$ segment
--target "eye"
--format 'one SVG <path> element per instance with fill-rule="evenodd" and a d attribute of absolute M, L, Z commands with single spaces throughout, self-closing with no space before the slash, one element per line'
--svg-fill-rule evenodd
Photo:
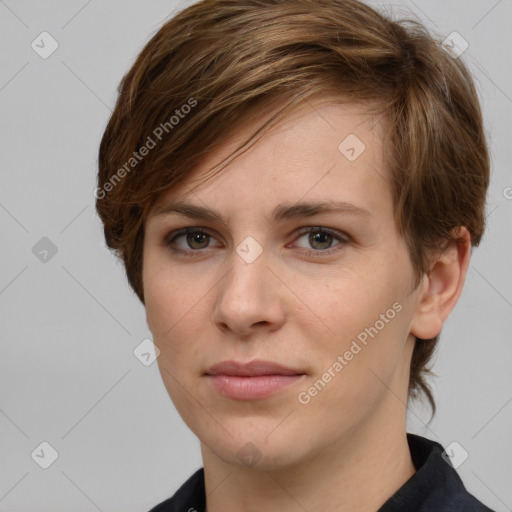
<path fill-rule="evenodd" d="M 321 227 L 308 227 L 300 231 L 300 236 L 296 240 L 296 246 L 307 249 L 313 249 L 313 251 L 308 251 L 308 254 L 318 255 L 318 253 L 325 253 L 329 254 L 335 251 L 338 246 L 348 243 L 348 237 L 334 232 L 329 229 Z M 339 243 L 333 243 L 337 241 Z"/>
<path fill-rule="evenodd" d="M 180 251 L 199 251 L 208 248 L 211 241 L 214 237 L 200 228 L 196 228 L 188 227 L 172 233 L 165 239 L 165 244 L 174 248 Z"/>
<path fill-rule="evenodd" d="M 186 242 L 190 248 L 195 249 L 202 249 L 208 246 L 211 237 L 207 234 L 202 232 L 196 232 L 194 233 L 188 233 L 185 238 Z"/>
<path fill-rule="evenodd" d="M 311 256 L 327 255 L 341 249 L 349 240 L 348 236 L 323 227 L 314 227 L 306 227 L 299 230 L 299 236 L 295 241 L 295 247 L 306 249 L 305 254 Z M 215 237 L 200 227 L 187 227 L 169 234 L 165 239 L 164 244 L 176 252 L 192 254 L 202 252 L 206 249 L 214 247 L 221 247 L 220 242 L 212 246 L 212 241 L 216 241 Z"/>

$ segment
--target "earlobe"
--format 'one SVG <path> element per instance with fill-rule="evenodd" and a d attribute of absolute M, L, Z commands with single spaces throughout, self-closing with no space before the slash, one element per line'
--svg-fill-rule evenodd
<path fill-rule="evenodd" d="M 420 287 L 416 309 L 411 325 L 411 333 L 419 339 L 430 339 L 436 337 L 440 332 L 445 321 L 457 302 L 462 291 L 470 258 L 471 250 L 470 234 L 465 227 L 460 227 L 452 233 L 457 241 L 447 241 L 442 252 L 437 254 L 432 263 L 430 271 L 425 275 Z"/>

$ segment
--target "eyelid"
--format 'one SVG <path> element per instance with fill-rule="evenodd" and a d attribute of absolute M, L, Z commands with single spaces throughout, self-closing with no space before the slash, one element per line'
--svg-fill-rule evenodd
<path fill-rule="evenodd" d="M 302 236 L 311 233 L 319 232 L 328 234 L 340 243 L 326 249 L 320 250 L 301 248 L 304 255 L 309 256 L 316 256 L 329 255 L 337 251 L 341 250 L 341 246 L 348 244 L 351 240 L 350 236 L 343 232 L 323 226 L 304 226 L 295 230 L 296 235 L 292 243 Z M 193 233 L 199 233 L 204 234 L 218 241 L 217 237 L 207 228 L 200 226 L 188 226 L 183 228 L 173 231 L 164 238 L 164 245 L 170 247 L 174 251 L 182 253 L 195 254 L 203 253 L 212 247 L 207 247 L 203 249 L 194 249 L 190 248 L 186 249 L 173 247 L 175 241 L 178 237 Z"/>
<path fill-rule="evenodd" d="M 178 237 L 192 233 L 198 233 L 207 235 L 217 240 L 217 235 L 212 234 L 211 230 L 208 229 L 201 226 L 189 226 L 170 232 L 164 239 L 164 245 L 171 245 Z M 195 252 L 199 252 L 199 250 L 195 250 Z M 189 250 L 193 251 L 192 249 Z"/>
<path fill-rule="evenodd" d="M 165 240 L 166 242 L 170 242 L 172 241 L 179 236 L 182 235 L 188 234 L 192 232 L 198 232 L 208 234 L 206 229 L 200 226 L 189 226 L 187 227 L 186 227 L 171 231 L 170 233 L 165 236 Z"/>
<path fill-rule="evenodd" d="M 298 229 L 297 232 L 299 237 L 312 232 L 319 232 L 326 233 L 332 236 L 342 242 L 347 243 L 350 241 L 350 237 L 346 233 L 330 228 L 322 226 L 306 226 Z"/>
<path fill-rule="evenodd" d="M 327 257 L 339 251 L 343 250 L 344 246 L 351 242 L 351 237 L 343 232 L 322 226 L 306 226 L 308 227 L 299 228 L 298 233 L 293 242 L 295 242 L 304 235 L 311 233 L 319 233 L 317 232 L 328 234 L 338 241 L 338 243 L 326 249 L 321 250 L 301 248 L 300 247 L 302 255 L 309 257 Z"/>

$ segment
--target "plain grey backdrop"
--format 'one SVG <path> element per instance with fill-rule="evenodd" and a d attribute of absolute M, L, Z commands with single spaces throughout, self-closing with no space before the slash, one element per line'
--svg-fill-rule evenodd
<path fill-rule="evenodd" d="M 177 10 L 193 2 L 125 0 L 0 0 L 0 82 L 1 166 L 0 215 L 2 249 L 0 253 L 0 512 L 144 512 L 171 494 L 201 463 L 198 441 L 179 418 L 161 382 L 156 363 L 146 366 L 132 353 L 143 340 L 150 337 L 143 308 L 126 283 L 123 268 L 105 248 L 101 226 L 94 209 L 98 144 L 114 104 L 118 83 L 150 36 Z M 474 251 L 463 296 L 444 328 L 434 369 L 438 376 L 433 382 L 439 412 L 428 426 L 429 411 L 417 403 L 409 409 L 408 430 L 438 441 L 446 447 L 455 440 L 469 456 L 457 469 L 469 491 L 498 512 L 512 510 L 512 287 L 512 248 L 510 227 L 512 218 L 511 128 L 512 100 L 512 2 L 508 0 L 405 0 L 401 2 L 372 2 L 384 11 L 417 16 L 444 38 L 456 31 L 469 45 L 462 56 L 474 74 L 482 103 L 492 155 L 492 177 L 487 208 L 487 231 L 481 246 Z"/>

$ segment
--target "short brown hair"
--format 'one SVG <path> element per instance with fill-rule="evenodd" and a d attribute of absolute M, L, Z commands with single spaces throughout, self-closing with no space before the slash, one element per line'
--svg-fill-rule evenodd
<path fill-rule="evenodd" d="M 101 141 L 96 208 L 103 223 L 106 243 L 124 262 L 128 281 L 143 304 L 142 255 L 145 220 L 159 194 L 180 183 L 214 147 L 218 147 L 241 122 L 275 104 L 283 106 L 234 155 L 245 149 L 300 102 L 329 96 L 365 104 L 375 103 L 387 122 L 389 151 L 385 154 L 390 172 L 396 225 L 407 243 L 417 282 L 429 271 L 429 252 L 446 239 L 457 240 L 454 229 L 464 225 L 470 232 L 472 246 L 478 245 L 483 235 L 486 192 L 489 180 L 489 160 L 478 97 L 470 74 L 460 59 L 450 56 L 439 41 L 415 20 L 393 21 L 357 0 L 203 0 L 178 13 L 151 38 L 119 85 L 117 103 Z M 435 412 L 435 401 L 424 377 L 438 341 L 438 337 L 415 343 L 410 372 L 409 397 L 415 398 L 423 391 Z"/>

